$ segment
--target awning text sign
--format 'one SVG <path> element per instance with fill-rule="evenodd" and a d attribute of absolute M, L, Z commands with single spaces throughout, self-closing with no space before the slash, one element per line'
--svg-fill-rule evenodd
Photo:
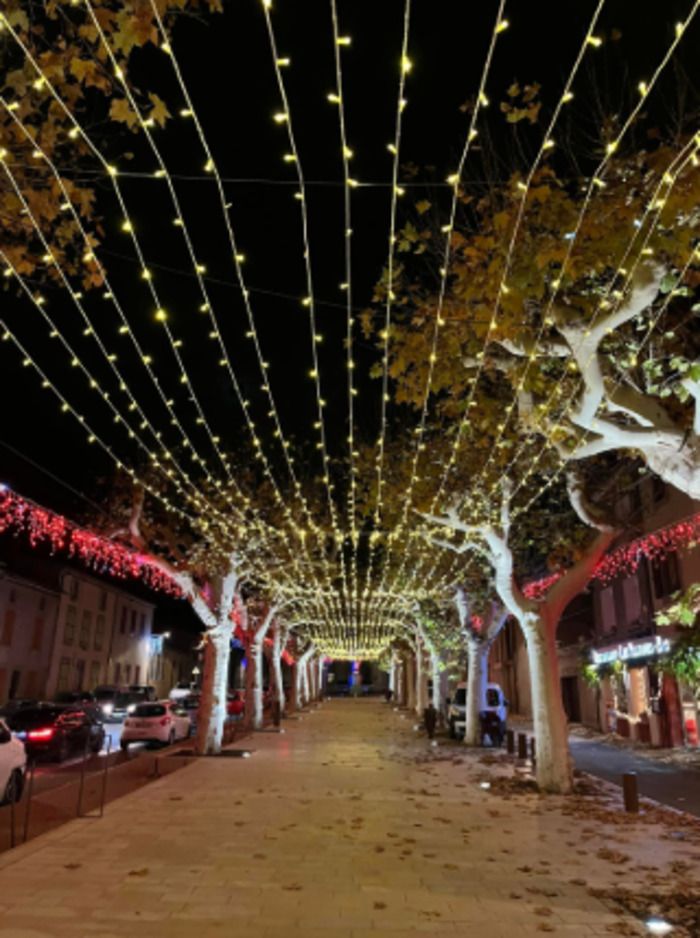
<path fill-rule="evenodd" d="M 656 657 L 668 653 L 672 647 L 669 639 L 656 635 L 648 638 L 639 639 L 592 651 L 592 659 L 594 665 L 608 664 L 617 661 L 625 661 L 650 657 Z"/>

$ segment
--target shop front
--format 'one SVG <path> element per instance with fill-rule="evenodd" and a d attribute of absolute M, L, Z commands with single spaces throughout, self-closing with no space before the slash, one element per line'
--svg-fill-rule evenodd
<path fill-rule="evenodd" d="M 685 744 L 681 702 L 678 685 L 674 677 L 664 673 L 658 667 L 660 657 L 667 654 L 671 648 L 671 639 L 657 635 L 644 637 L 592 650 L 592 663 L 601 677 L 601 723 L 609 731 L 634 741 L 658 747 L 672 747 Z"/>

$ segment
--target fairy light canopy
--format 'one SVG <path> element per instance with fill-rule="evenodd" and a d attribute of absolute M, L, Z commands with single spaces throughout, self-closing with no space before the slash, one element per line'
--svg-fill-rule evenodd
<path fill-rule="evenodd" d="M 521 516 L 560 478 L 564 460 L 556 457 L 557 434 L 578 387 L 549 388 L 525 440 L 518 440 L 518 401 L 538 363 L 533 353 L 506 392 L 488 387 L 488 347 L 506 322 L 518 331 L 508 300 L 511 276 L 519 275 L 528 214 L 543 167 L 571 181 L 582 217 L 605 188 L 608 169 L 623 151 L 638 152 L 650 130 L 663 126 L 682 65 L 691 79 L 699 30 L 694 0 L 632 10 L 611 0 L 577 4 L 562 23 L 560 3 L 538 0 L 525 10 L 505 0 L 470 7 L 468 32 L 458 23 L 451 1 L 394 0 L 372 7 L 336 0 L 310 0 L 301 18 L 291 0 L 221 4 L 216 0 L 143 0 L 133 15 L 116 0 L 60 0 L 49 8 L 32 0 L 9 0 L 0 14 L 0 205 L 8 222 L 0 236 L 3 302 L 0 350 L 7 440 L 82 489 L 120 469 L 204 541 L 231 544 L 253 557 L 258 577 L 294 608 L 295 624 L 332 656 L 377 656 L 398 632 L 416 598 L 442 595 L 458 574 L 454 560 L 432 546 L 414 510 L 436 511 L 455 500 L 488 518 L 497 503 L 500 473 L 517 476 Z M 470 380 L 459 384 L 458 417 L 438 446 L 445 425 L 440 413 L 455 292 L 453 261 L 461 233 L 495 190 L 516 178 L 519 206 L 502 242 L 494 296 L 485 306 Z M 629 251 L 609 259 L 615 277 L 630 279 L 663 218 L 662 206 L 698 161 L 698 146 L 685 136 L 629 239 Z M 425 342 L 415 346 L 417 387 L 407 394 L 396 362 L 396 329 L 421 306 L 401 281 L 422 263 Z M 534 331 L 544 335 L 583 222 L 564 230 L 546 311 Z M 497 400 L 484 458 L 464 460 L 464 449 L 478 447 L 489 393 Z"/>

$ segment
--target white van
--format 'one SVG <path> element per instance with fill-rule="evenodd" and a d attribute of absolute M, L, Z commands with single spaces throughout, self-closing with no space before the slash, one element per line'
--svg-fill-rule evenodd
<path fill-rule="evenodd" d="M 449 734 L 451 738 L 463 738 L 465 733 L 466 693 L 466 681 L 458 684 L 448 708 L 448 718 Z M 484 696 L 479 708 L 480 712 L 487 710 L 497 714 L 500 721 L 501 735 L 505 736 L 507 721 L 507 713 L 508 703 L 499 684 L 489 683 L 485 685 Z"/>
<path fill-rule="evenodd" d="M 0 719 L 0 805 L 20 800 L 23 788 L 26 765 L 26 756 L 24 744 L 11 732 L 4 720 Z"/>

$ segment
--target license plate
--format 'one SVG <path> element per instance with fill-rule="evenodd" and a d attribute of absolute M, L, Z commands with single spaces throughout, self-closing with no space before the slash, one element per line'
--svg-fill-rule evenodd
<path fill-rule="evenodd" d="M 134 725 L 138 728 L 148 728 L 150 724 L 146 721 L 141 720 L 143 721 L 135 721 Z"/>

